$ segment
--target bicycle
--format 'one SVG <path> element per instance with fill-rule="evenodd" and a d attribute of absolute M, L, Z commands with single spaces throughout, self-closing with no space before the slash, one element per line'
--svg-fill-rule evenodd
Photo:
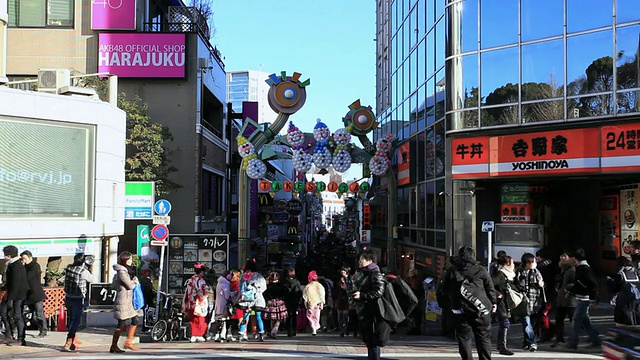
<path fill-rule="evenodd" d="M 161 304 L 159 320 L 154 324 L 151 330 L 151 338 L 153 342 L 162 341 L 174 341 L 180 339 L 180 334 L 185 340 L 187 337 L 187 326 L 183 323 L 184 317 L 181 311 L 181 303 L 175 301 L 173 295 L 161 292 Z"/>

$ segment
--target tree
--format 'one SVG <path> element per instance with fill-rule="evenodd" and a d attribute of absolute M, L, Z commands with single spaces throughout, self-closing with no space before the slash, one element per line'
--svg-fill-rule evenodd
<path fill-rule="evenodd" d="M 206 35 L 208 36 L 209 40 L 213 38 L 215 34 L 215 27 L 213 19 L 214 14 L 212 0 L 190 0 L 189 5 L 197 9 L 206 21 L 208 33 Z"/>
<path fill-rule="evenodd" d="M 183 187 L 169 178 L 170 174 L 178 170 L 171 165 L 169 159 L 170 151 L 164 147 L 164 142 L 173 140 L 173 136 L 167 126 L 151 121 L 147 111 L 149 106 L 137 96 L 130 100 L 123 93 L 118 96 L 118 107 L 126 112 L 126 152 L 125 169 L 126 181 L 155 181 L 156 196 L 169 193 Z M 76 86 L 94 88 L 100 99 L 104 101 L 108 98 L 108 79 L 94 77 L 79 78 Z"/>
<path fill-rule="evenodd" d="M 147 111 L 149 106 L 136 95 L 132 100 L 127 100 L 123 93 L 118 100 L 118 107 L 127 113 L 127 154 L 125 170 L 127 179 L 137 181 L 154 181 L 157 195 L 167 194 L 180 188 L 182 186 L 168 178 L 170 174 L 178 170 L 172 165 L 168 159 L 169 152 L 163 145 L 165 141 L 172 141 L 173 137 L 167 126 L 151 121 Z"/>

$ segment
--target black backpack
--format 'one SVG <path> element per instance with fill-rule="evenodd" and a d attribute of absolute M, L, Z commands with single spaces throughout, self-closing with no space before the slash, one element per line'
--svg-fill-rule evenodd
<path fill-rule="evenodd" d="M 627 277 L 624 270 L 619 272 L 619 273 L 624 281 L 623 285 L 616 295 L 615 302 L 615 312 L 614 317 L 616 322 L 628 325 L 640 325 L 640 278 L 637 273 L 634 272 L 635 277 L 631 278 Z"/>
<path fill-rule="evenodd" d="M 481 294 L 485 292 L 484 285 L 482 279 L 476 278 L 465 277 L 458 271 L 454 269 L 453 275 L 457 283 L 460 284 L 460 297 L 461 311 L 466 314 L 477 317 L 484 316 L 490 314 L 491 309 L 486 307 L 485 305 L 476 294 Z"/>

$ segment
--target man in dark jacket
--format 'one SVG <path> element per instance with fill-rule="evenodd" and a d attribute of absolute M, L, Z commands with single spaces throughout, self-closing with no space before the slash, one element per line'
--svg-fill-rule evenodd
<path fill-rule="evenodd" d="M 29 287 L 25 304 L 29 306 L 30 311 L 35 311 L 37 319 L 37 324 L 39 331 L 38 338 L 44 338 L 47 334 L 46 320 L 44 312 L 44 301 L 46 298 L 41 281 L 41 268 L 37 261 L 33 261 L 33 254 L 27 250 L 20 254 L 26 270 L 27 276 L 27 280 Z"/>
<path fill-rule="evenodd" d="M 475 260 L 475 251 L 470 247 L 462 247 L 458 253 L 458 257 L 452 261 L 452 266 L 447 269 L 437 292 L 442 297 L 447 299 L 438 299 L 438 303 L 450 303 L 455 323 L 456 333 L 461 359 L 466 360 L 473 359 L 472 350 L 472 333 L 474 337 L 480 360 L 491 360 L 491 312 L 496 312 L 496 292 L 488 271 Z M 474 298 L 480 301 L 483 308 L 489 311 L 478 313 L 462 313 L 462 302 L 467 300 L 462 299 L 461 286 L 465 279 L 471 282 L 478 282 L 482 284 L 476 293 L 471 294 Z"/>
<path fill-rule="evenodd" d="M 361 333 L 368 350 L 368 359 L 373 360 L 380 360 L 380 347 L 384 347 L 389 340 L 391 329 L 390 325 L 383 319 L 378 303 L 378 299 L 382 297 L 384 292 L 385 282 L 382 274 L 376 262 L 376 255 L 370 250 L 364 250 L 359 259 L 359 265 L 360 269 L 354 279 L 353 284 L 352 299 L 354 300 L 359 320 Z"/>
<path fill-rule="evenodd" d="M 3 247 L 4 258 L 6 259 L 5 268 L 5 273 L 3 280 L 7 292 L 6 297 L 8 311 L 13 320 L 13 324 L 17 329 L 17 340 L 12 340 L 10 330 L 5 336 L 5 343 L 9 345 L 17 342 L 26 347 L 25 334 L 25 323 L 22 315 L 24 302 L 26 298 L 29 288 L 27 280 L 27 275 L 25 267 L 18 255 L 18 247 L 11 245 Z M 6 322 L 5 326 L 8 330 L 11 326 Z"/>
<path fill-rule="evenodd" d="M 584 329 L 588 334 L 593 347 L 600 347 L 601 343 L 597 330 L 592 326 L 589 314 L 589 309 L 591 301 L 597 301 L 597 281 L 592 270 L 586 260 L 586 256 L 583 249 L 577 249 L 572 256 L 576 260 L 575 279 L 575 283 L 570 291 L 575 295 L 577 302 L 572 324 L 572 331 L 567 343 L 568 348 L 577 349 L 580 330 Z"/>
<path fill-rule="evenodd" d="M 287 277 L 284 283 L 285 291 L 285 296 L 284 301 L 287 308 L 288 317 L 287 318 L 288 337 L 292 337 L 296 336 L 297 328 L 297 321 L 298 309 L 302 295 L 302 286 L 300 282 L 296 277 L 295 269 L 291 268 L 287 272 Z"/>

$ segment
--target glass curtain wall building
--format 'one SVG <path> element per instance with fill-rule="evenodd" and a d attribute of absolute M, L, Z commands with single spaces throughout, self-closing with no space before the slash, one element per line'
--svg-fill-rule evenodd
<path fill-rule="evenodd" d="M 481 259 L 497 249 L 497 245 L 488 250 L 486 237 L 481 230 L 482 220 L 496 222 L 496 235 L 506 237 L 509 231 L 531 233 L 531 243 L 555 253 L 581 242 L 598 249 L 593 259 L 604 269 L 609 258 L 625 253 L 625 239 L 601 240 L 611 237 L 598 228 L 603 213 L 602 198 L 614 197 L 616 210 L 623 206 L 621 190 L 636 189 L 631 207 L 638 216 L 638 170 L 630 159 L 640 155 L 639 95 L 640 9 L 633 0 L 381 0 L 378 4 L 377 46 L 377 117 L 382 126 L 374 132 L 375 140 L 390 132 L 398 139 L 398 149 L 392 158 L 397 182 L 398 265 L 406 264 L 405 268 L 434 263 L 435 267 L 426 266 L 427 275 L 439 272 L 440 252 L 450 254 L 461 245 L 474 245 Z M 514 183 L 526 189 L 520 198 L 523 204 L 510 206 L 504 192 Z M 629 228 L 614 218 L 614 231 L 631 229 L 631 240 L 638 238 L 637 224 Z M 385 194 L 385 179 L 380 178 L 377 185 L 380 193 Z M 374 240 L 385 237 L 386 231 L 374 231 Z M 581 225 L 581 230 L 571 233 L 566 229 Z M 573 215 L 563 215 L 571 208 L 579 208 Z"/>
<path fill-rule="evenodd" d="M 374 133 L 375 140 L 391 132 L 399 143 L 398 149 L 390 157 L 398 175 L 396 227 L 399 245 L 396 249 L 396 263 L 399 271 L 406 271 L 415 266 L 428 267 L 422 271 L 435 276 L 436 257 L 444 254 L 446 249 L 445 170 L 445 41 L 446 34 L 445 2 L 429 0 L 397 1 L 378 1 L 377 16 L 377 113 L 380 126 Z M 374 242 L 386 241 L 386 204 L 376 201 L 373 206 L 376 217 L 373 234 Z M 379 189 L 384 189 L 386 182 L 382 178 Z M 387 190 L 380 190 L 378 195 L 383 196 Z"/>

